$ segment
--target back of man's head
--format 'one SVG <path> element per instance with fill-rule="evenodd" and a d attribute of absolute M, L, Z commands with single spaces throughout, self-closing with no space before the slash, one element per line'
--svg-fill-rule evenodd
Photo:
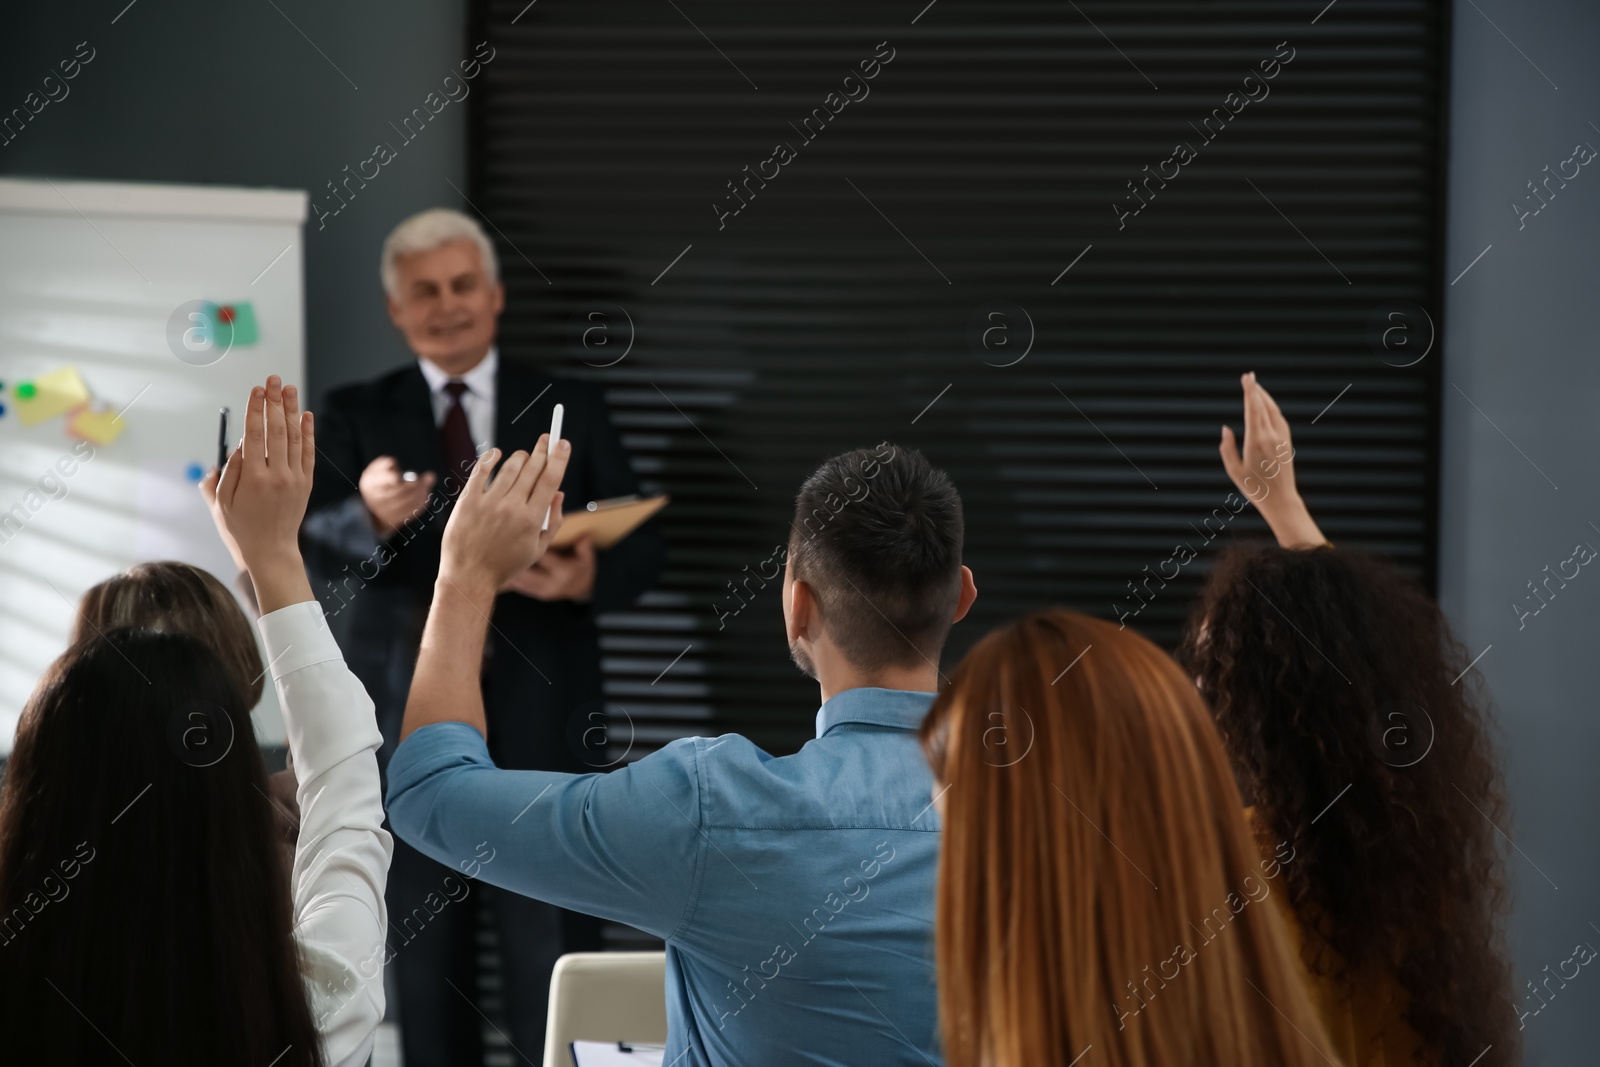
<path fill-rule="evenodd" d="M 873 449 L 859 449 L 829 458 L 804 482 L 798 494 L 789 551 L 794 579 L 804 581 L 815 593 L 824 630 L 830 640 L 855 667 L 864 671 L 937 662 L 960 597 L 964 523 L 961 500 L 952 481 L 918 452 L 884 443 Z"/>

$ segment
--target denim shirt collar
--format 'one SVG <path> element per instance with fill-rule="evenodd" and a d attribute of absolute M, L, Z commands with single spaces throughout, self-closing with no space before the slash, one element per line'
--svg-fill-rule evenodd
<path fill-rule="evenodd" d="M 854 723 L 888 727 L 912 731 L 918 729 L 927 713 L 936 693 L 868 687 L 843 690 L 820 706 L 816 719 L 817 738 L 821 738 L 835 727 L 845 723 Z"/>

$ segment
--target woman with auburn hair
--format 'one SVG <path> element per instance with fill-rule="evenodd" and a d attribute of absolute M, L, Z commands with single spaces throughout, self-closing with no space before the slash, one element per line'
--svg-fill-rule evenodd
<path fill-rule="evenodd" d="M 1266 861 L 1257 854 L 1225 754 L 1194 684 L 1162 651 L 1132 631 L 1057 608 L 1028 617 L 984 637 L 953 672 L 921 728 L 944 821 L 937 890 L 936 945 L 941 1027 L 946 1067 L 1063 1067 L 1080 1061 L 1100 1067 L 1174 1067 L 1208 1063 L 1237 1067 L 1325 1067 L 1333 1061 L 1280 920 L 1266 901 L 1297 859 L 1291 842 Z"/>
<path fill-rule="evenodd" d="M 1507 884 L 1495 828 L 1505 826 L 1506 803 L 1479 681 L 1438 607 L 1420 586 L 1384 560 L 1328 545 L 1296 490 L 1288 423 L 1267 391 L 1246 374 L 1244 453 L 1225 431 L 1222 452 L 1229 475 L 1267 520 L 1280 545 L 1235 549 L 1222 557 L 1208 580 L 1181 653 L 1210 705 L 1263 841 L 1291 840 L 1297 854 L 1277 898 L 1296 933 L 1320 1013 L 1335 1047 L 1351 1067 L 1506 1065 L 1520 1063 L 1511 980 L 1501 935 Z"/>

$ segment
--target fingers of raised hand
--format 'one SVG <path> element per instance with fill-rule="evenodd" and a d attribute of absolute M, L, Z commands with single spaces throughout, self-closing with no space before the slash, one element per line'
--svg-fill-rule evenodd
<path fill-rule="evenodd" d="M 260 385 L 252 388 L 246 408 L 245 431 L 239 451 L 236 455 L 244 457 L 245 462 L 253 466 L 264 462 L 267 445 L 266 418 L 265 411 L 266 389 Z M 233 464 L 229 463 L 230 473 Z"/>
<path fill-rule="evenodd" d="M 287 435 L 291 444 L 297 442 L 300 434 L 299 420 L 300 412 L 298 389 L 293 385 L 285 385 L 282 390 L 282 403 Z"/>
<path fill-rule="evenodd" d="M 198 484 L 199 491 L 209 505 L 215 503 L 221 479 L 221 470 L 213 467 Z"/>
<path fill-rule="evenodd" d="M 234 450 L 219 477 L 215 494 L 218 505 L 226 511 L 231 505 L 243 474 L 246 436 Z"/>
<path fill-rule="evenodd" d="M 561 528 L 564 521 L 562 506 L 564 499 L 564 493 L 557 492 L 552 500 L 549 510 L 549 527 L 543 533 L 541 544 L 546 547 L 555 537 Z M 580 541 L 576 547 L 579 557 L 584 556 L 583 547 L 586 541 Z"/>
<path fill-rule="evenodd" d="M 1236 481 L 1243 466 L 1243 460 L 1239 453 L 1234 433 L 1230 427 L 1224 426 L 1222 430 L 1219 451 L 1226 472 Z"/>
<path fill-rule="evenodd" d="M 477 497 L 482 496 L 490 482 L 490 477 L 502 454 L 498 448 L 489 448 L 479 455 L 470 473 L 466 484 L 461 495 L 464 499 L 460 503 L 467 503 L 469 507 L 474 505 Z"/>
<path fill-rule="evenodd" d="M 537 489 L 545 489 L 554 492 L 561 484 L 570 459 L 571 451 L 571 441 L 564 438 L 557 442 L 554 454 L 548 454 L 545 465 L 539 473 Z M 542 450 L 548 453 L 549 444 L 548 435 L 542 435 L 536 455 Z"/>
<path fill-rule="evenodd" d="M 1289 433 L 1289 425 L 1276 400 L 1265 387 L 1258 386 L 1259 391 L 1264 399 L 1268 412 L 1271 417 L 1274 429 L 1280 437 L 1287 437 Z"/>
<path fill-rule="evenodd" d="M 508 492 L 513 499 L 525 505 L 530 504 L 540 481 L 541 476 L 548 464 L 548 457 L 536 448 L 519 471 L 515 483 L 509 487 Z M 542 523 L 543 512 L 539 515 Z"/>
<path fill-rule="evenodd" d="M 299 460 L 302 471 L 307 477 L 311 476 L 314 470 L 316 454 L 314 417 L 311 411 L 304 411 L 300 417 L 300 453 Z"/>
<path fill-rule="evenodd" d="M 267 460 L 270 465 L 275 467 L 283 465 L 288 439 L 285 418 L 283 388 L 281 378 L 275 374 L 267 378 L 265 412 L 267 447 Z"/>
<path fill-rule="evenodd" d="M 1271 407 L 1265 391 L 1252 379 L 1252 400 L 1257 416 L 1257 425 L 1264 436 L 1277 436 L 1278 428 L 1274 423 Z M 1271 447 L 1267 441 L 1263 440 L 1259 443 L 1264 447 Z"/>
<path fill-rule="evenodd" d="M 285 462 L 292 470 L 299 470 L 303 468 L 302 443 L 304 431 L 297 387 L 287 384 L 283 389 L 283 414 L 285 426 L 287 447 L 285 455 Z"/>
<path fill-rule="evenodd" d="M 531 458 L 528 452 L 518 450 L 511 453 L 501 465 L 494 478 L 489 491 L 497 497 L 513 497 L 519 501 L 526 499 L 526 494 L 516 496 L 517 484 L 520 478 L 529 467 Z"/>
<path fill-rule="evenodd" d="M 1253 375 L 1242 375 L 1244 431 L 1243 449 L 1248 451 L 1259 439 L 1259 433 L 1263 428 L 1261 424 L 1261 408 L 1258 402 Z"/>

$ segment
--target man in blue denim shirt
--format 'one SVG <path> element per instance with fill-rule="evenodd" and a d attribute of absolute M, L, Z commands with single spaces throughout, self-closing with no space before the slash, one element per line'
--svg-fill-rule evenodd
<path fill-rule="evenodd" d="M 939 1065 L 932 939 L 938 828 L 930 777 L 915 735 L 940 679 L 936 661 L 951 624 L 965 615 L 977 592 L 962 562 L 963 512 L 953 484 L 918 453 L 884 445 L 831 458 L 805 482 L 798 497 L 782 591 L 791 657 L 821 688 L 816 738 L 791 757 L 773 758 L 739 735 L 684 739 L 612 773 L 579 775 L 497 769 L 488 754 L 476 675 L 495 590 L 539 557 L 552 534 L 538 531 L 566 463 L 565 441 L 553 457 L 512 455 L 489 484 L 490 453 L 459 499 L 445 534 L 442 563 L 398 749 L 389 765 L 389 815 L 394 832 L 443 863 L 456 863 L 487 842 L 497 857 L 478 876 L 503 888 L 637 927 L 667 940 L 668 1065 Z"/>

